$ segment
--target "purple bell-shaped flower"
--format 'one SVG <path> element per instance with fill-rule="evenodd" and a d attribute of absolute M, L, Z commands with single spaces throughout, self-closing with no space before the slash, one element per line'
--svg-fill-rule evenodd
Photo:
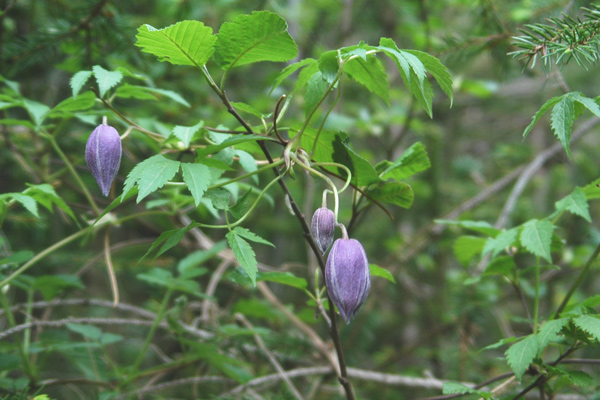
<path fill-rule="evenodd" d="M 311 226 L 312 234 L 320 250 L 324 254 L 333 241 L 335 230 L 335 217 L 334 212 L 324 207 L 317 209 L 313 215 Z"/>
<path fill-rule="evenodd" d="M 105 124 L 102 124 L 95 128 L 89 137 L 86 146 L 85 156 L 87 164 L 96 180 L 104 196 L 108 196 L 112 184 L 118 172 L 120 165 L 122 150 L 120 137 L 116 129 Z"/>
<path fill-rule="evenodd" d="M 364 248 L 358 240 L 354 239 L 342 238 L 335 241 L 328 256 L 325 273 L 325 281 L 329 296 L 338 309 L 347 324 L 355 317 L 358 311 L 368 296 L 371 287 L 369 265 Z"/>

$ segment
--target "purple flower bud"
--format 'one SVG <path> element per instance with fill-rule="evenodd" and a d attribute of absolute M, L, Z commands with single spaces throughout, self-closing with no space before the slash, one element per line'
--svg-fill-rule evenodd
<path fill-rule="evenodd" d="M 316 210 L 313 216 L 311 226 L 312 234 L 320 250 L 324 254 L 333 241 L 335 230 L 335 216 L 332 210 L 323 207 Z"/>
<path fill-rule="evenodd" d="M 370 274 L 369 265 L 365 251 L 363 247 L 359 241 L 355 239 L 337 239 L 334 243 L 328 257 L 325 272 L 325 282 L 330 298 L 339 310 L 347 325 L 356 314 L 368 296 L 370 289 Z"/>
<path fill-rule="evenodd" d="M 89 137 L 86 146 L 85 156 L 87 164 L 96 180 L 104 196 L 108 196 L 113 181 L 119 169 L 120 165 L 122 150 L 120 137 L 115 128 L 102 124 L 95 128 Z"/>

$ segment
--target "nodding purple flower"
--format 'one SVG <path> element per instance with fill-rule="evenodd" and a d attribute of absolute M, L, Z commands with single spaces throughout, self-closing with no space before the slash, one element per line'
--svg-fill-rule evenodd
<path fill-rule="evenodd" d="M 335 241 L 328 256 L 325 273 L 325 282 L 330 298 L 337 307 L 341 314 L 347 324 L 355 317 L 358 311 L 367 298 L 371 287 L 369 265 L 365 251 L 363 247 L 359 241 L 355 239 L 346 239 L 342 238 Z"/>
<path fill-rule="evenodd" d="M 86 145 L 85 156 L 87 164 L 96 180 L 104 196 L 108 196 L 112 184 L 119 169 L 120 165 L 122 150 L 120 136 L 114 127 L 102 124 L 95 128 L 89 137 Z"/>
<path fill-rule="evenodd" d="M 317 209 L 313 215 L 311 226 L 312 234 L 320 250 L 324 254 L 333 241 L 335 230 L 335 215 L 332 211 L 324 207 Z"/>

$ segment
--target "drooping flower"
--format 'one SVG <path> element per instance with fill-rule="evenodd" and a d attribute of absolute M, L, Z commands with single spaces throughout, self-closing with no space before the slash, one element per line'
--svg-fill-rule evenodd
<path fill-rule="evenodd" d="M 330 298 L 337 307 L 341 314 L 347 324 L 354 318 L 369 294 L 371 284 L 370 277 L 369 265 L 365 251 L 359 240 L 343 238 L 335 241 L 328 256 L 325 273 L 325 282 Z"/>
<path fill-rule="evenodd" d="M 313 236 L 322 253 L 324 254 L 333 241 L 335 230 L 335 217 L 334 212 L 324 207 L 321 207 L 314 212 L 312 219 L 311 228 Z"/>
<path fill-rule="evenodd" d="M 118 172 L 120 165 L 122 150 L 120 137 L 116 129 L 108 125 L 102 124 L 95 128 L 89 137 L 86 146 L 85 156 L 87 164 L 96 180 L 104 196 L 108 196 L 112 184 Z"/>

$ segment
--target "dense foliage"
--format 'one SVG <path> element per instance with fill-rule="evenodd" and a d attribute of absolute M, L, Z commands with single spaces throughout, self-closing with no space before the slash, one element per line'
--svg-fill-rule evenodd
<path fill-rule="evenodd" d="M 162 0 L 142 1 L 0 1 L 0 399 L 263 399 L 438 399 L 599 398 L 600 328 L 597 259 L 600 253 L 598 160 L 600 109 L 597 68 L 600 7 L 586 1 L 351 1 L 193 2 Z"/>

